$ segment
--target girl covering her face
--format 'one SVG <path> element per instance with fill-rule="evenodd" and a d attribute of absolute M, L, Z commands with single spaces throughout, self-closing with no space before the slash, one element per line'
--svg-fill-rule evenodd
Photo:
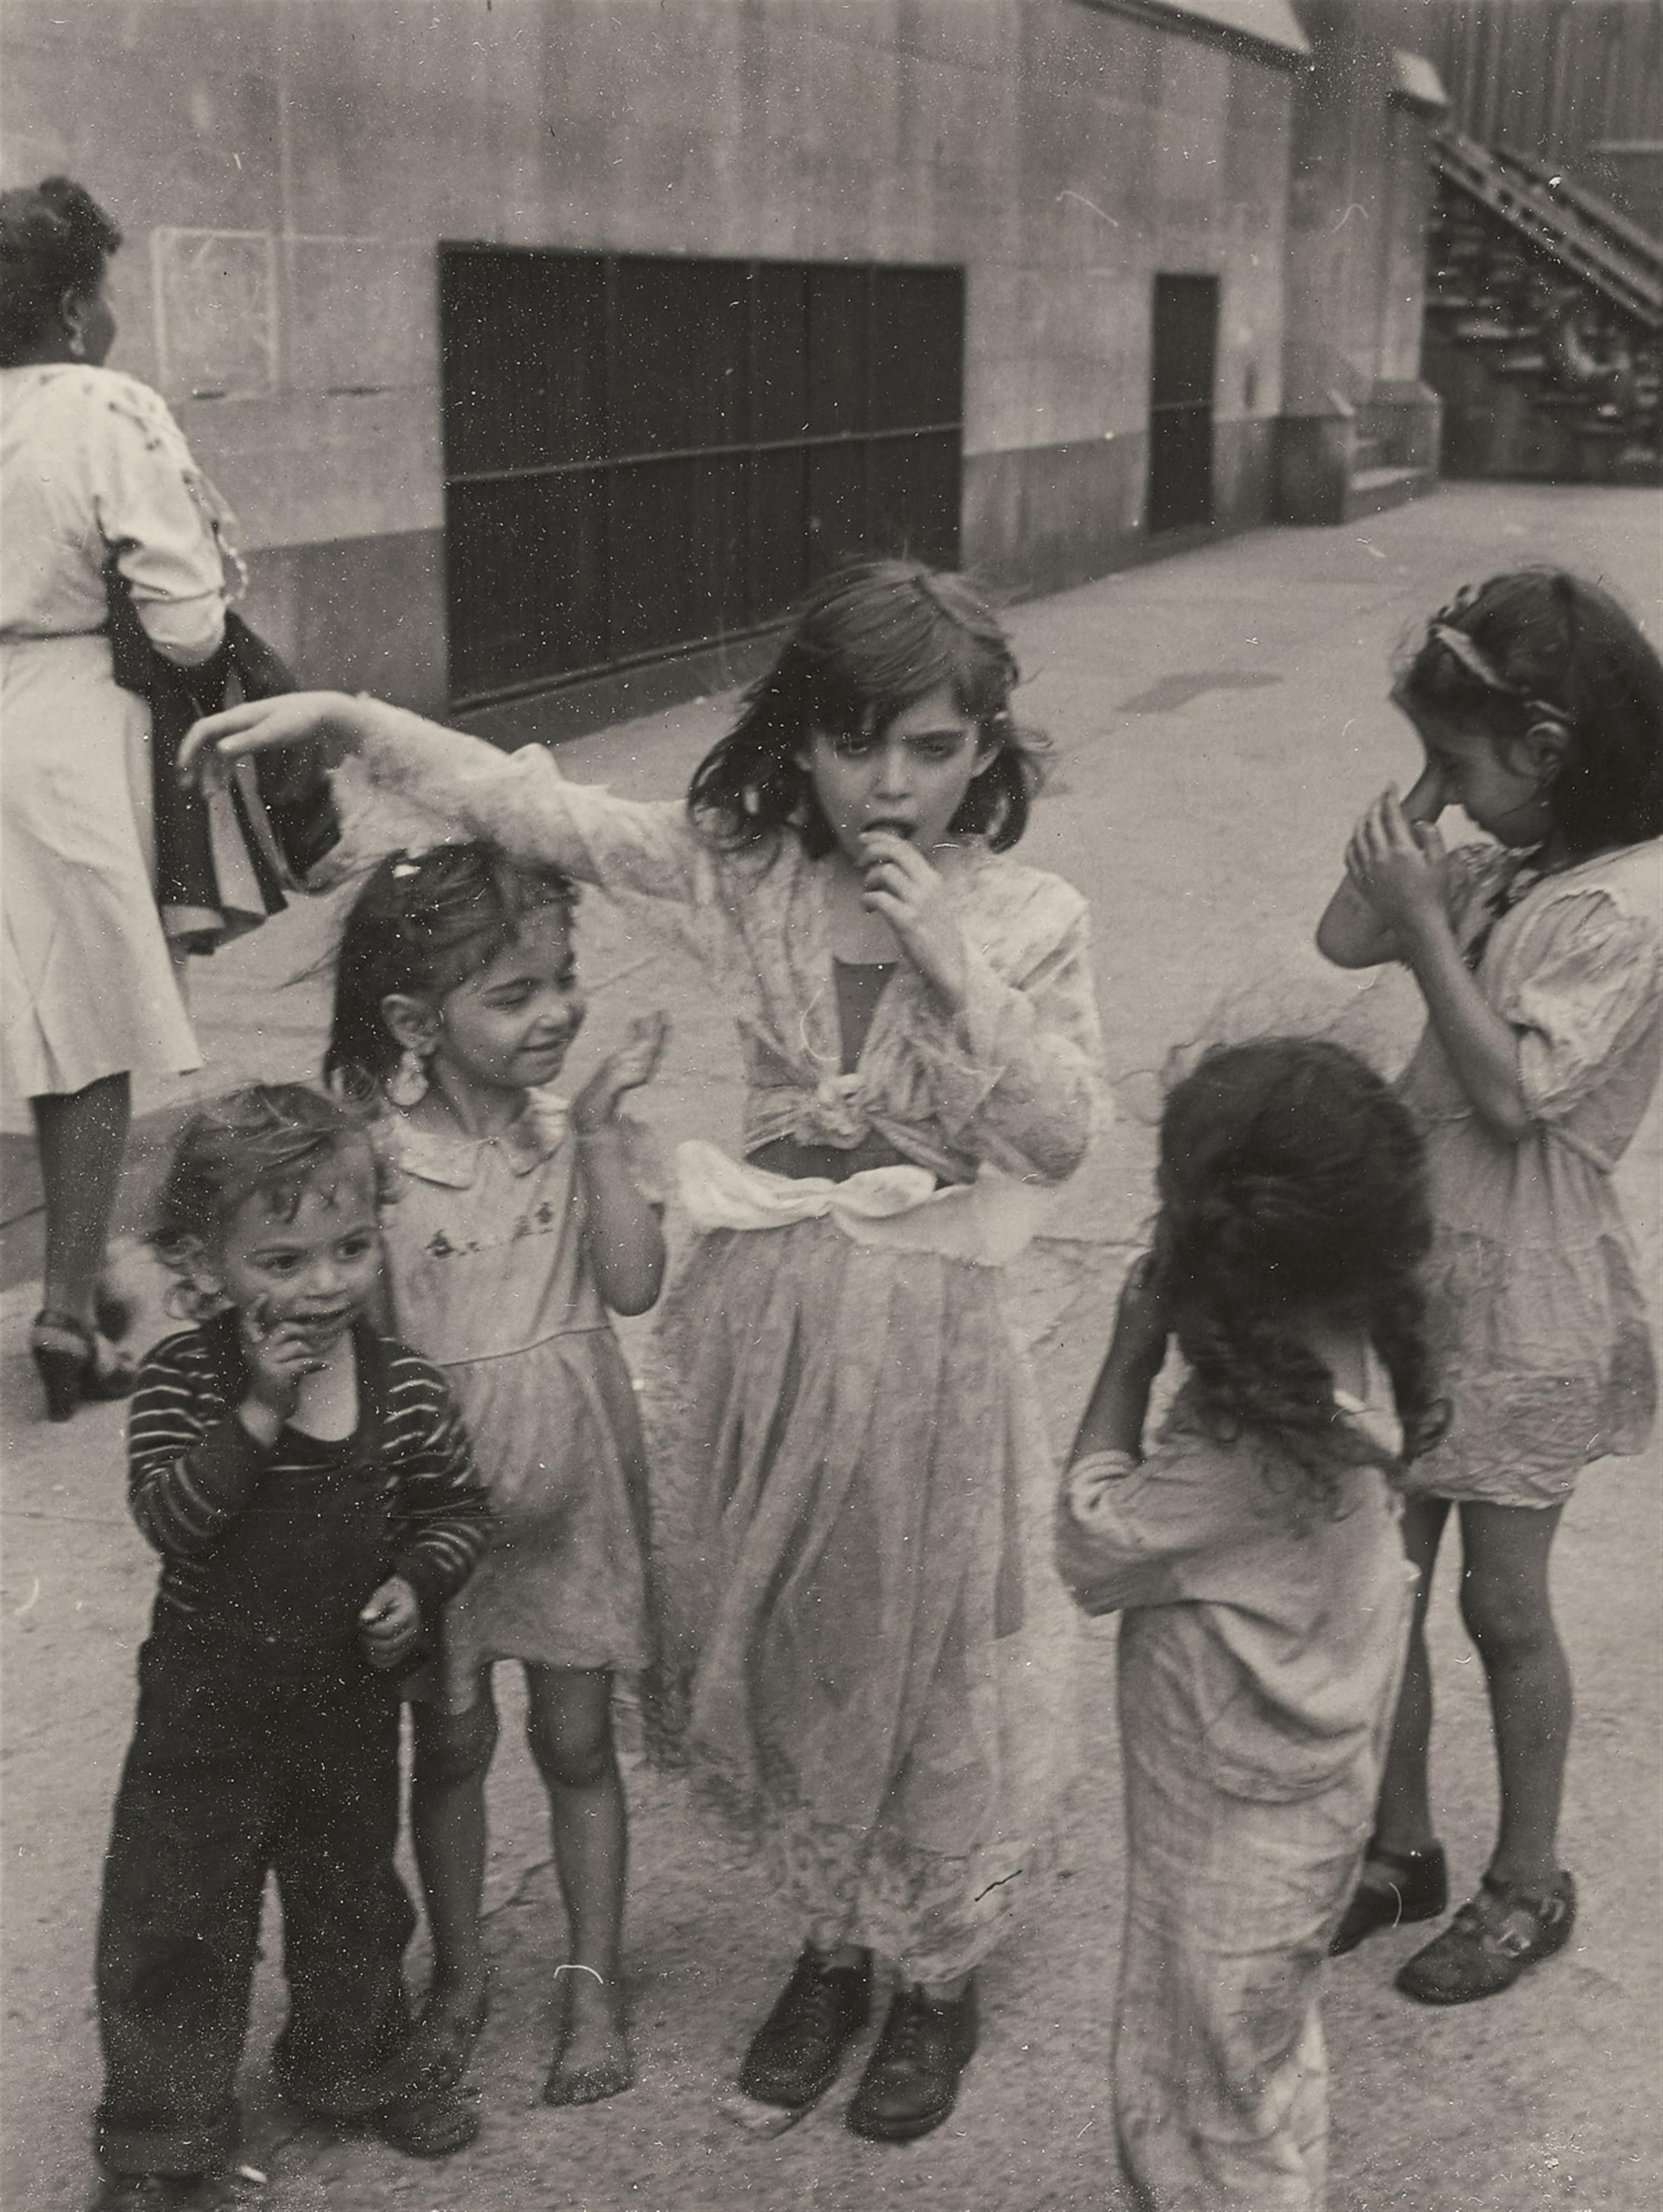
<path fill-rule="evenodd" d="M 1656 1369 L 1638 1267 L 1611 1179 L 1655 1090 L 1663 1032 L 1663 663 L 1631 618 L 1601 589 L 1557 570 L 1501 574 L 1436 613 L 1416 643 L 1393 693 L 1423 741 L 1426 766 L 1405 799 L 1387 791 L 1358 823 L 1317 943 L 1338 965 L 1403 962 L 1425 1000 L 1428 1027 L 1399 1088 L 1427 1131 L 1435 1235 L 1429 1266 L 1432 1340 L 1454 1413 L 1446 1437 L 1414 1468 L 1405 1539 L 1422 1577 L 1421 1599 L 1370 1856 L 1335 1948 L 1346 1951 L 1377 1928 L 1441 1914 L 1448 1887 L 1427 1793 L 1431 1688 L 1423 1620 L 1434 1565 L 1452 1505 L 1461 1522 L 1463 1615 L 1489 1679 L 1500 1776 L 1501 1830 L 1478 1892 L 1397 1975 L 1398 1988 L 1423 2003 L 1460 2003 L 1493 1995 L 1566 1944 L 1575 1923 L 1575 1884 L 1558 1860 L 1557 1834 L 1571 1717 L 1570 1678 L 1548 1599 L 1548 1558 L 1563 1508 L 1585 1464 L 1642 1448 L 1654 1419 Z M 1458 802 L 1490 841 L 1443 850 L 1435 825 Z"/>

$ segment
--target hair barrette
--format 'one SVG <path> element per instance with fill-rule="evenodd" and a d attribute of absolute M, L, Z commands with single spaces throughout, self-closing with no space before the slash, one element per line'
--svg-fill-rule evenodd
<path fill-rule="evenodd" d="M 1429 638 L 1450 652 L 1487 690 L 1509 696 L 1520 696 L 1517 687 L 1507 681 L 1489 657 L 1478 647 L 1466 633 L 1440 619 L 1429 627 Z"/>

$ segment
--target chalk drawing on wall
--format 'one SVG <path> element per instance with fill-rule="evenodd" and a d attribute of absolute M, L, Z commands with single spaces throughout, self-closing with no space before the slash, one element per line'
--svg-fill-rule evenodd
<path fill-rule="evenodd" d="M 247 398 L 270 395 L 277 388 L 277 295 L 274 237 L 269 232 L 206 230 L 162 226 L 150 233 L 158 362 L 162 389 L 169 398 Z"/>

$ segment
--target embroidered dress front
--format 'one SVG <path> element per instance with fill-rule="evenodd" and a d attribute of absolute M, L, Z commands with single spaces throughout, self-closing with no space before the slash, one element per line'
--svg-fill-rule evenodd
<path fill-rule="evenodd" d="M 402 1179 L 385 1231 L 399 1328 L 440 1365 L 462 1408 L 496 1520 L 491 1548 L 442 1623 L 440 1693 L 451 1711 L 467 1711 L 476 1698 L 480 1668 L 502 1658 L 558 1668 L 640 1670 L 648 1657 L 645 1582 L 647 1508 L 645 1451 L 633 1383 L 584 1252 L 584 1207 L 566 1101 L 548 1090 L 531 1092 L 525 1112 L 495 1141 L 420 1129 L 395 1112 L 383 1124 Z M 649 1199 L 658 1196 L 659 1173 L 646 1131 L 623 1122 L 630 1170 Z"/>

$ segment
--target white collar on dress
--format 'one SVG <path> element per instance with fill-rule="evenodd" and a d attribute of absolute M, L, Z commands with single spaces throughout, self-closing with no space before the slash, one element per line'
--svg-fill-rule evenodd
<path fill-rule="evenodd" d="M 515 1176 L 527 1176 L 551 1157 L 564 1141 L 570 1123 L 567 1101 L 547 1089 L 530 1091 L 524 1111 L 495 1138 L 475 1139 L 458 1132 L 439 1132 L 416 1127 L 404 1115 L 394 1114 L 398 1165 L 417 1179 L 453 1188 L 470 1188 L 476 1179 L 485 1150 L 495 1147 Z"/>

